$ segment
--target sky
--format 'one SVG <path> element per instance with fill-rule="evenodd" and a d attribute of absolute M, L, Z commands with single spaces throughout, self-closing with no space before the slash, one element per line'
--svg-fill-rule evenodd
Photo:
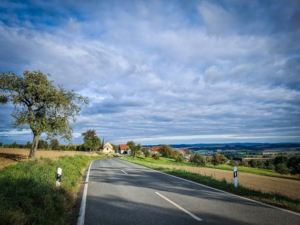
<path fill-rule="evenodd" d="M 130 0 L 50 1 L 30 0 L 14 1 L 0 0 L 0 72 L 12 71 L 20 75 L 26 70 L 48 72 L 55 84 L 89 98 L 90 104 L 84 107 L 73 126 L 73 144 L 84 143 L 81 134 L 89 129 L 95 130 L 100 139 L 116 144 L 125 143 L 131 140 L 144 145 L 171 144 L 253 142 L 300 142 L 300 1 L 296 0 L 226 0 L 222 1 L 198 0 Z M 11 114 L 14 108 L 12 104 L 0 105 L 0 142 L 7 143 L 32 141 L 32 134 L 30 130 L 13 127 Z"/>

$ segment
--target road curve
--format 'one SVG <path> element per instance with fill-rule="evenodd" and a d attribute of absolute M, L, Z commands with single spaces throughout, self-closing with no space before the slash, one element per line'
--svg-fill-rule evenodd
<path fill-rule="evenodd" d="M 82 225 L 101 224 L 109 225 L 116 224 L 140 224 L 151 225 L 170 224 L 174 225 L 212 224 L 250 224 L 271 224 L 269 225 L 279 224 L 300 225 L 300 215 L 295 213 L 285 211 L 226 193 L 201 185 L 168 175 L 137 165 L 114 158 L 113 159 L 95 160 L 92 164 L 90 168 L 86 193 L 86 203 L 82 210 L 78 224 Z"/>

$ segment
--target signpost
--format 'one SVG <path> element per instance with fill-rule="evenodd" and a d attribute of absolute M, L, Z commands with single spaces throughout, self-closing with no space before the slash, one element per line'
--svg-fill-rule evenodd
<path fill-rule="evenodd" d="M 234 187 L 237 187 L 238 185 L 237 171 L 237 167 L 235 166 L 234 165 L 233 171 L 234 183 Z"/>
<path fill-rule="evenodd" d="M 60 185 L 61 180 L 62 170 L 63 169 L 59 168 L 57 170 L 56 183 L 56 187 L 59 187 Z"/>

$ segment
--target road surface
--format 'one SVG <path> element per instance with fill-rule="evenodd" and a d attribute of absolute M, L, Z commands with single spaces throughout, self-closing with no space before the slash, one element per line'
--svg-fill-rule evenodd
<path fill-rule="evenodd" d="M 168 225 L 219 224 L 241 224 L 245 225 L 252 224 L 268 224 L 272 225 L 277 224 L 300 225 L 300 215 L 282 210 L 242 198 L 201 185 L 168 175 L 137 165 L 114 158 L 112 159 L 97 160 L 91 163 L 86 190 L 86 200 L 83 196 L 83 202 L 86 201 L 82 206 L 81 216 L 77 223 L 86 225 L 97 224 L 110 225 L 114 224 L 147 225 L 157 225 L 164 224 Z"/>

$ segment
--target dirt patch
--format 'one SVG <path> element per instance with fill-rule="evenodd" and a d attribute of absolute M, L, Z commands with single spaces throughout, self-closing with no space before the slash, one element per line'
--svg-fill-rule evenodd
<path fill-rule="evenodd" d="M 280 178 L 270 177 L 258 175 L 248 173 L 238 172 L 238 184 L 248 188 L 261 191 L 267 193 L 278 193 L 285 196 L 295 199 L 300 200 L 300 181 L 296 180 L 292 180 Z M 216 169 L 206 168 L 198 168 L 182 166 L 175 166 L 159 165 L 166 168 L 182 169 L 190 172 L 197 173 L 202 175 L 211 176 L 215 179 L 220 180 L 224 179 L 228 182 L 233 183 L 233 172 L 229 171 Z"/>
<path fill-rule="evenodd" d="M 23 149 L 5 148 L 0 148 L 0 170 L 7 166 L 16 164 L 21 161 L 26 160 L 28 159 L 29 151 L 31 150 L 27 149 Z M 36 158 L 41 158 L 39 157 L 47 158 L 58 159 L 58 157 L 63 156 L 85 155 L 95 155 L 95 153 L 86 152 L 80 151 L 50 151 L 38 150 L 36 153 Z"/>

